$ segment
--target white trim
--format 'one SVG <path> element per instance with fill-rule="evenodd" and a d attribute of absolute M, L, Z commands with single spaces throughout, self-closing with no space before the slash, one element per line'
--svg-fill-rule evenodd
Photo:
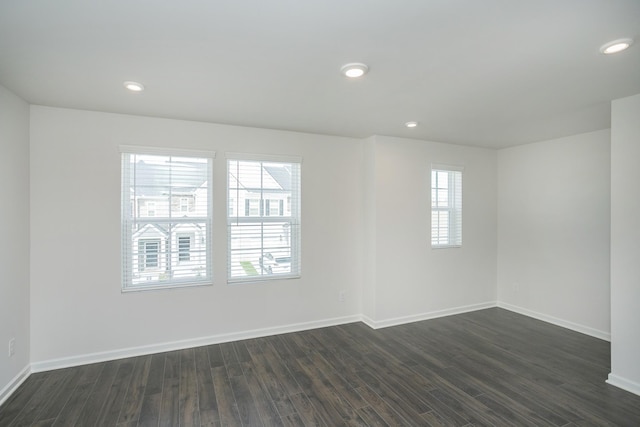
<path fill-rule="evenodd" d="M 503 302 L 498 301 L 496 306 L 511 311 L 549 323 L 587 335 L 607 341 L 611 341 L 611 336 L 610 332 L 601 331 L 590 327 L 552 316 Z"/>
<path fill-rule="evenodd" d="M 464 172 L 464 166 L 462 165 L 440 164 L 441 163 L 431 163 L 431 170 L 446 171 L 453 171 Z"/>
<path fill-rule="evenodd" d="M 486 302 L 484 303 L 475 304 L 451 308 L 449 309 L 433 311 L 429 312 L 383 320 L 374 320 L 366 316 L 362 316 L 362 321 L 373 329 L 377 329 L 400 325 L 410 323 L 437 318 L 458 314 L 496 307 L 496 302 Z"/>
<path fill-rule="evenodd" d="M 31 372 L 39 372 L 119 359 L 158 353 L 234 341 L 257 338 L 280 334 L 302 331 L 356 322 L 362 320 L 360 315 L 342 317 L 267 328 L 223 334 L 164 343 L 87 354 L 35 362 L 31 363 Z"/>
<path fill-rule="evenodd" d="M 272 162 L 285 163 L 302 163 L 302 157 L 300 156 L 276 155 L 272 154 L 260 154 L 248 153 L 230 152 L 226 152 L 225 155 L 228 160 L 239 160 Z"/>
<path fill-rule="evenodd" d="M 640 383 L 635 382 L 619 376 L 612 373 L 609 373 L 606 383 L 624 390 L 640 396 Z"/>
<path fill-rule="evenodd" d="M 217 156 L 215 151 L 214 151 L 183 149 L 168 148 L 158 147 L 140 146 L 120 145 L 119 148 L 120 153 L 148 155 L 158 155 L 180 157 L 200 157 L 213 159 Z"/>
<path fill-rule="evenodd" d="M 5 387 L 0 390 L 0 406 L 19 388 L 30 375 L 32 371 L 29 364 L 24 369 L 17 374 Z"/>

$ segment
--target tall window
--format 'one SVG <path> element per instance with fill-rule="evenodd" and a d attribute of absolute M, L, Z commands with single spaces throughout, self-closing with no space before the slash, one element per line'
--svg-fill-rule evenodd
<path fill-rule="evenodd" d="M 160 239 L 142 239 L 138 241 L 138 255 L 139 259 L 138 266 L 138 271 L 144 271 L 150 269 L 158 268 L 158 258 L 160 247 Z"/>
<path fill-rule="evenodd" d="M 178 236 L 178 257 L 179 261 L 191 261 L 191 236 Z"/>
<path fill-rule="evenodd" d="M 461 167 L 451 166 L 433 165 L 431 172 L 431 245 L 435 248 L 458 247 L 462 245 L 462 174 L 463 170 Z"/>
<path fill-rule="evenodd" d="M 121 147 L 122 155 L 122 241 L 123 291 L 210 284 L 212 280 L 211 238 L 212 206 L 211 188 L 212 162 L 215 153 L 133 147 Z"/>
<path fill-rule="evenodd" d="M 301 272 L 300 259 L 301 235 L 300 230 L 300 214 L 301 162 L 299 158 L 277 158 L 229 153 L 228 158 L 228 278 L 228 282 L 237 282 L 299 277 Z"/>

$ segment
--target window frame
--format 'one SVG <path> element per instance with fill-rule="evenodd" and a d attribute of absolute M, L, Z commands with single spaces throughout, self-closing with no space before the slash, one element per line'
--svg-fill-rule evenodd
<path fill-rule="evenodd" d="M 301 252 L 302 240 L 301 226 L 302 190 L 302 158 L 295 156 L 285 156 L 239 153 L 226 153 L 227 165 L 227 284 L 233 284 L 263 282 L 276 280 L 291 279 L 300 279 L 302 272 Z M 287 273 L 275 274 L 263 274 L 269 268 L 260 263 L 255 269 L 260 271 L 258 275 L 232 276 L 232 228 L 233 224 L 245 223 L 249 224 L 256 223 L 266 224 L 283 222 L 287 225 L 285 236 L 289 240 L 290 254 L 289 260 L 291 271 Z M 268 216 L 266 210 L 266 198 L 257 199 L 260 215 L 256 216 L 246 215 L 248 206 L 247 205 L 238 210 L 240 199 L 238 192 L 231 189 L 230 174 L 231 163 L 236 161 L 243 162 L 259 162 L 261 170 L 264 163 L 290 164 L 295 167 L 297 174 L 292 173 L 291 192 L 288 196 L 290 217 L 284 216 L 281 210 L 277 216 Z M 260 250 L 264 255 L 265 248 L 262 242 Z M 284 200 L 278 207 L 285 206 Z M 235 203 L 235 207 L 230 207 L 231 202 Z M 261 185 L 261 191 L 266 189 Z M 264 237 L 264 230 L 260 236 Z M 260 259 L 269 259 L 261 256 Z M 241 212 L 246 216 L 240 216 Z"/>
<path fill-rule="evenodd" d="M 457 165 L 432 164 L 430 170 L 430 181 L 431 227 L 430 225 L 431 245 L 432 249 L 462 248 L 463 242 L 463 183 L 464 167 Z M 447 173 L 447 206 L 438 206 L 437 198 L 438 190 L 442 190 L 445 187 L 434 186 L 434 175 L 442 172 Z M 441 238 L 439 230 L 441 227 L 435 227 L 434 222 L 434 213 L 444 212 L 448 213 L 446 242 L 440 243 Z M 436 195 L 436 200 L 434 200 L 434 191 Z"/>
<path fill-rule="evenodd" d="M 191 150 L 123 145 L 119 147 L 121 162 L 121 271 L 121 289 L 122 293 L 198 286 L 209 286 L 213 284 L 213 171 L 215 155 L 214 151 Z M 133 170 L 130 164 L 130 155 L 175 157 L 182 158 L 196 158 L 206 162 L 206 208 L 207 214 L 203 217 L 193 217 L 177 216 L 183 214 L 178 207 L 175 218 L 172 214 L 171 195 L 167 201 L 170 214 L 168 218 L 158 217 L 156 200 L 156 215 L 150 218 L 156 218 L 158 223 L 170 224 L 175 230 L 169 230 L 165 239 L 159 237 L 158 254 L 158 270 L 162 269 L 161 264 L 176 261 L 176 265 L 180 265 L 179 243 L 178 236 L 186 234 L 177 231 L 181 224 L 204 224 L 205 231 L 202 235 L 204 239 L 204 269 L 199 270 L 195 277 L 179 278 L 172 277 L 168 279 L 161 277 L 157 280 L 152 280 L 147 283 L 143 281 L 134 284 L 134 275 L 138 272 L 140 256 L 138 245 L 134 251 L 134 235 L 150 223 L 134 231 L 134 222 L 144 223 L 140 214 L 135 208 L 137 204 L 131 200 L 131 194 L 132 188 L 131 181 Z M 193 258 L 193 237 L 191 237 L 190 257 Z M 137 241 L 149 240 L 155 238 L 142 238 Z M 172 253 L 174 245 L 177 251 Z"/>

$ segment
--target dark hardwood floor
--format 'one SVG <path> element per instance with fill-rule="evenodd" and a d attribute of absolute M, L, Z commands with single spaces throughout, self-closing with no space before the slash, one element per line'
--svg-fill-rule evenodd
<path fill-rule="evenodd" d="M 486 426 L 640 426 L 640 397 L 605 384 L 610 368 L 610 343 L 496 308 L 374 331 L 360 323 L 131 358 L 34 374 L 0 408 L 0 426 L 329 426 Z"/>

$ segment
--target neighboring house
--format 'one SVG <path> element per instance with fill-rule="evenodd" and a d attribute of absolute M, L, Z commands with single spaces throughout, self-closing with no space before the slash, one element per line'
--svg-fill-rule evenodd
<path fill-rule="evenodd" d="M 205 165 L 191 162 L 185 163 L 186 172 L 176 182 L 176 177 L 168 176 L 165 170 L 147 159 L 136 162 L 136 194 L 131 193 L 131 205 L 135 219 L 132 240 L 133 270 L 133 283 L 197 277 L 206 271 L 206 233 L 211 233 L 206 228 L 208 185 Z M 244 267 L 247 275 L 254 269 L 262 274 L 288 272 L 290 267 L 291 247 L 290 223 L 288 219 L 291 215 L 291 170 L 285 165 L 265 164 L 259 174 L 243 174 L 240 182 L 230 170 L 228 186 L 229 190 L 228 209 L 229 225 L 232 229 L 230 238 L 231 262 Z M 265 225 L 263 219 L 269 221 L 269 232 L 247 233 L 247 218 L 256 218 L 255 226 L 264 231 Z M 233 219 L 245 218 L 243 232 L 236 233 Z"/>
<path fill-rule="evenodd" d="M 207 199 L 208 183 L 205 164 L 185 162 L 183 166 L 187 171 L 178 178 L 167 175 L 166 170 L 147 160 L 139 160 L 136 165 L 136 195 L 132 192 L 131 204 L 135 218 L 132 243 L 133 265 L 133 282 L 157 281 L 170 278 L 174 279 L 196 277 L 202 274 L 206 269 L 206 222 L 202 219 L 207 217 Z"/>
<path fill-rule="evenodd" d="M 291 272 L 291 259 L 292 241 L 291 230 L 292 208 L 292 175 L 291 164 L 243 162 L 232 162 L 228 175 L 228 206 L 230 257 L 230 270 L 233 277 L 249 276 L 281 273 L 286 274 Z"/>

